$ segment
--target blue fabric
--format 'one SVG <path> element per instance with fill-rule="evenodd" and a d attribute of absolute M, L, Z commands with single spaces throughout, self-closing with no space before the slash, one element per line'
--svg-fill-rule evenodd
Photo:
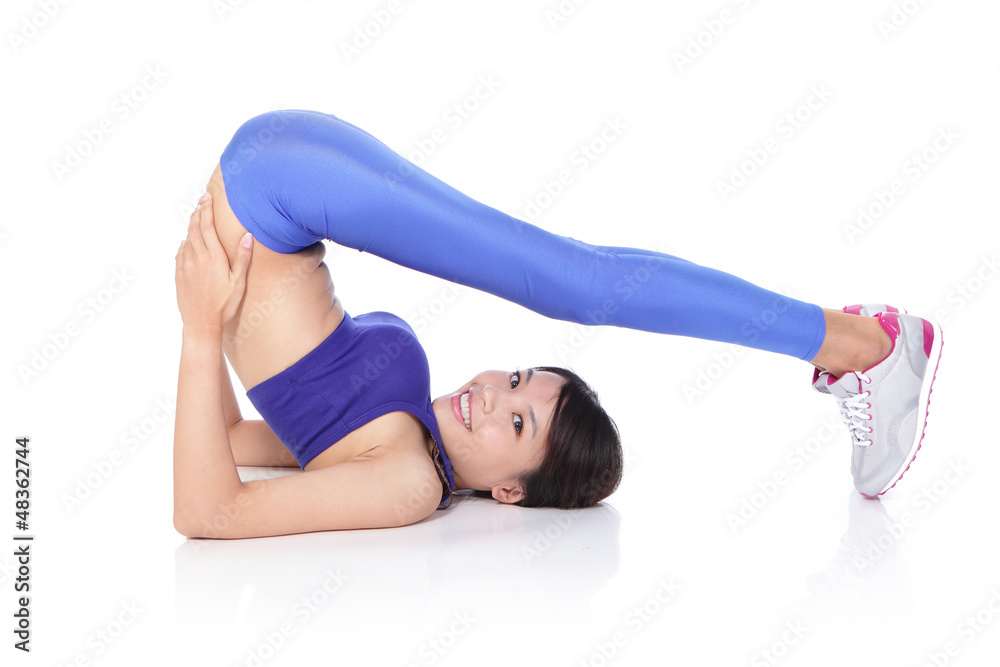
<path fill-rule="evenodd" d="M 447 507 L 454 489 L 454 477 L 450 461 L 442 446 L 439 428 L 431 406 L 429 369 L 426 356 L 410 326 L 397 316 L 383 312 L 372 312 L 352 318 L 347 312 L 339 327 L 321 344 L 289 368 L 253 387 L 247 393 L 248 398 L 281 441 L 294 455 L 302 468 L 333 443 L 378 417 L 396 411 L 404 411 L 414 415 L 427 427 L 439 447 L 434 458 L 444 490 L 439 508 Z"/>
<path fill-rule="evenodd" d="M 756 286 L 735 276 L 661 253 L 639 249 L 593 245 L 541 229 L 474 200 L 410 163 L 367 132 L 330 114 L 304 110 L 284 110 L 255 116 L 240 127 L 223 153 L 221 163 L 226 192 L 236 216 L 260 243 L 278 252 L 293 253 L 323 239 L 378 256 L 407 267 L 494 294 L 549 317 L 587 325 L 600 324 L 734 343 L 809 360 L 817 354 L 826 332 L 822 308 Z"/>

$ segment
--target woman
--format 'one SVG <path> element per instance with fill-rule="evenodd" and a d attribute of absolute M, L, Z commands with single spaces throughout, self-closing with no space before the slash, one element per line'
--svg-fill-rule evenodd
<path fill-rule="evenodd" d="M 399 526 L 419 521 L 447 505 L 454 489 L 484 490 L 501 502 L 532 506 L 587 507 L 609 496 L 621 481 L 622 455 L 617 429 L 587 385 L 570 371 L 551 367 L 480 373 L 454 392 L 430 401 L 427 361 L 409 326 L 388 312 L 350 317 L 334 292 L 321 239 L 380 256 L 407 267 L 487 291 L 554 318 L 585 324 L 605 324 L 735 343 L 801 358 L 814 364 L 813 387 L 836 396 L 854 446 L 852 469 L 859 492 L 872 497 L 885 492 L 902 476 L 919 448 L 942 341 L 938 326 L 879 303 L 830 311 L 756 287 L 739 278 L 664 254 L 630 248 L 595 246 L 545 231 L 475 201 L 414 166 L 366 132 L 329 114 L 291 109 L 263 114 L 244 123 L 225 149 L 177 255 L 178 303 L 184 324 L 175 434 L 175 528 L 189 537 L 247 537 L 347 528 Z M 242 421 L 222 358 L 223 350 L 264 421 Z M 301 465 L 304 474 L 242 483 L 237 465 L 275 465 Z"/>

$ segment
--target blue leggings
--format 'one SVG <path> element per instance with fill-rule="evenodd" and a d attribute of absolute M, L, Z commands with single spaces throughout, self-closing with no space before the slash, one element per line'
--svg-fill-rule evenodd
<path fill-rule="evenodd" d="M 826 333 L 822 308 L 757 287 L 737 277 L 663 253 L 624 247 L 596 246 L 544 230 L 478 202 L 412 164 L 365 131 L 330 114 L 300 110 L 266 112 L 242 124 L 220 158 L 227 199 L 237 217 L 262 245 L 281 253 L 294 253 L 324 238 L 416 270 L 491 293 L 552 318 L 588 325 L 600 324 L 728 342 L 811 360 L 817 354 Z"/>

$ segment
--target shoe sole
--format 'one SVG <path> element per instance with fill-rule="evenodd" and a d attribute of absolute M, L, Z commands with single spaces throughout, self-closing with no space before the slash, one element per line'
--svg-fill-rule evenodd
<path fill-rule="evenodd" d="M 935 323 L 931 322 L 934 338 L 934 342 L 928 360 L 934 360 L 934 370 L 930 377 L 925 376 L 924 382 L 921 388 L 918 405 L 922 406 L 921 418 L 921 427 L 911 446 L 906 465 L 879 493 L 872 495 L 860 492 L 864 496 L 868 498 L 876 498 L 895 486 L 909 469 L 916 457 L 917 453 L 921 447 L 926 427 L 931 392 L 939 365 L 943 346 L 943 333 L 940 327 Z"/>

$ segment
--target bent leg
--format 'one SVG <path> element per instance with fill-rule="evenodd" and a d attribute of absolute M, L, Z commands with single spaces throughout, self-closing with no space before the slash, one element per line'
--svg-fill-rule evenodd
<path fill-rule="evenodd" d="M 584 324 L 602 324 L 734 343 L 811 360 L 824 339 L 825 325 L 822 308 L 763 289 L 732 275 L 654 251 L 589 244 L 544 230 L 478 202 L 410 163 L 367 132 L 330 114 L 295 110 L 264 113 L 241 126 L 223 153 L 221 167 L 230 205 L 245 227 L 262 243 L 277 252 L 294 252 L 324 238 L 407 267 L 494 294 L 552 318 Z"/>
<path fill-rule="evenodd" d="M 223 349 L 244 388 L 248 389 L 286 369 L 326 339 L 343 318 L 343 306 L 337 298 L 328 268 L 323 261 L 326 250 L 325 244 L 316 243 L 294 254 L 276 253 L 258 242 L 254 247 L 246 278 L 246 286 L 242 302 L 235 316 L 224 328 Z M 212 206 L 217 233 L 231 263 L 236 256 L 238 244 L 246 231 L 228 203 L 220 168 L 216 167 L 206 187 L 213 199 L 205 205 Z"/>

